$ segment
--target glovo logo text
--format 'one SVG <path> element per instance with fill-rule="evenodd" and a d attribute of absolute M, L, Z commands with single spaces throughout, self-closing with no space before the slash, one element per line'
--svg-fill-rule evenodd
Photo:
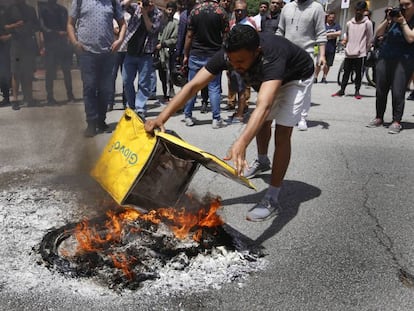
<path fill-rule="evenodd" d="M 109 151 L 110 152 L 115 151 L 121 153 L 124 158 L 125 156 L 125 158 L 130 165 L 132 165 L 136 164 L 138 159 L 138 155 L 130 149 L 128 148 L 124 145 L 122 145 L 120 141 L 115 141 L 117 142 L 113 143 Z"/>

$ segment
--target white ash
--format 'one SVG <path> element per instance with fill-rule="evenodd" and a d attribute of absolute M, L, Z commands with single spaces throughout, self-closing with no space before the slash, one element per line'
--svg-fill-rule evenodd
<path fill-rule="evenodd" d="M 0 254 L 0 292 L 24 293 L 28 291 L 49 292 L 55 291 L 75 294 L 91 298 L 98 298 L 104 296 L 111 297 L 118 294 L 92 278 L 69 278 L 49 270 L 38 262 L 42 259 L 34 250 L 48 231 L 53 228 L 58 228 L 69 223 L 78 222 L 84 218 L 77 194 L 70 191 L 52 189 L 51 187 L 40 187 L 16 186 L 11 189 L 0 191 L 0 246 L 2 250 Z M 139 297 L 144 300 L 151 299 L 151 297 L 163 295 L 170 296 L 221 288 L 225 283 L 238 282 L 241 286 L 250 273 L 264 269 L 267 263 L 265 259 L 259 258 L 255 261 L 248 260 L 241 251 L 229 251 L 223 247 L 216 247 L 208 254 L 200 254 L 190 260 L 183 255 L 179 256 L 158 271 L 160 278 L 155 280 L 145 281 L 142 287 L 135 291 L 127 290 L 121 292 L 124 298 L 130 297 L 135 299 Z"/>

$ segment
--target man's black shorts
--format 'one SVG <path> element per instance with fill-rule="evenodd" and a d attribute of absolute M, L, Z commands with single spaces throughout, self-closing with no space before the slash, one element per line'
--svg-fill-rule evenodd
<path fill-rule="evenodd" d="M 331 67 L 333 64 L 334 58 L 335 56 L 335 52 L 331 53 L 327 52 L 325 56 L 326 58 L 326 63 L 328 67 Z"/>

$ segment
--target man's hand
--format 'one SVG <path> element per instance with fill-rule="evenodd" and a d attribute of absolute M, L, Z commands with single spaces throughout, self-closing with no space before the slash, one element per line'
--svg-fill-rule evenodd
<path fill-rule="evenodd" d="M 323 67 L 326 63 L 326 58 L 325 56 L 321 56 L 319 57 L 318 66 L 319 66 Z"/>
<path fill-rule="evenodd" d="M 4 29 L 9 30 L 21 27 L 24 25 L 24 21 L 22 20 L 18 20 L 17 22 L 10 24 L 4 26 Z"/>
<path fill-rule="evenodd" d="M 163 132 L 165 132 L 165 130 L 164 123 L 158 118 L 154 119 L 151 119 L 146 121 L 144 126 L 145 130 L 146 131 L 153 134 L 155 129 L 159 129 Z"/>
<path fill-rule="evenodd" d="M 83 46 L 78 40 L 75 44 L 74 42 L 74 47 L 76 52 L 78 53 L 82 53 L 84 50 Z"/>
<path fill-rule="evenodd" d="M 246 155 L 246 145 L 240 142 L 240 140 L 237 140 L 230 148 L 227 153 L 226 157 L 223 159 L 227 161 L 232 160 L 233 160 L 234 165 L 238 176 L 243 176 L 244 170 L 249 167 L 245 157 Z"/>
<path fill-rule="evenodd" d="M 114 41 L 111 46 L 111 52 L 117 52 L 119 49 L 122 43 L 122 40 L 120 39 L 118 39 Z"/>
<path fill-rule="evenodd" d="M 12 35 L 11 34 L 8 34 L 0 36 L 0 41 L 5 42 L 5 41 L 9 41 L 11 39 Z"/>

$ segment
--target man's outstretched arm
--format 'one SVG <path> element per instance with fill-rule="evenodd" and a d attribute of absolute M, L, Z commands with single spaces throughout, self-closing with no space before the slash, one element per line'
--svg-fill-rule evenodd
<path fill-rule="evenodd" d="M 164 110 L 154 119 L 147 120 L 145 124 L 145 130 L 148 132 L 152 132 L 158 128 L 165 132 L 164 124 L 170 117 L 172 115 L 186 104 L 186 102 L 196 95 L 198 91 L 204 88 L 215 76 L 212 74 L 203 67 L 196 75 L 192 80 L 188 82 L 176 96 L 172 99 Z"/>

